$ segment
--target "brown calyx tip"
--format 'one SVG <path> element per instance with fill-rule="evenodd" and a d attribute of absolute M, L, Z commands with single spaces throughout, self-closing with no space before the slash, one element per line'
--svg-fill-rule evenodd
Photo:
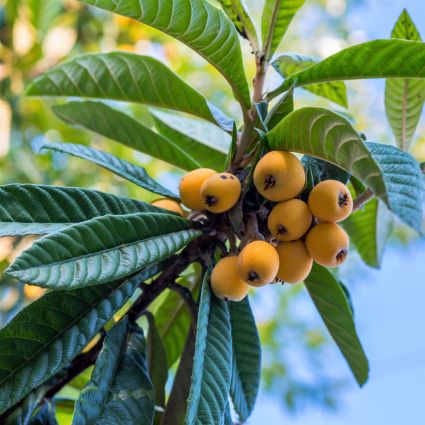
<path fill-rule="evenodd" d="M 205 204 L 209 207 L 211 207 L 215 205 L 218 201 L 217 197 L 208 195 L 208 196 L 205 197 Z"/>
<path fill-rule="evenodd" d="M 276 180 L 274 176 L 272 175 L 267 175 L 264 180 L 264 190 L 266 190 L 271 187 L 274 187 L 276 184 Z"/>
<path fill-rule="evenodd" d="M 258 281 L 260 280 L 260 276 L 254 271 L 250 271 L 248 274 L 248 279 L 246 280 L 251 281 Z"/>
<path fill-rule="evenodd" d="M 348 205 L 348 201 L 349 197 L 347 193 L 345 192 L 341 193 L 340 192 L 338 199 L 338 204 L 340 208 L 341 208 Z"/>
<path fill-rule="evenodd" d="M 285 235 L 289 233 L 286 227 L 280 224 L 277 227 L 277 235 Z"/>
<path fill-rule="evenodd" d="M 340 262 L 344 261 L 344 260 L 348 254 L 348 250 L 344 248 L 345 249 L 341 249 L 338 253 L 337 252 L 336 259 L 339 264 Z"/>

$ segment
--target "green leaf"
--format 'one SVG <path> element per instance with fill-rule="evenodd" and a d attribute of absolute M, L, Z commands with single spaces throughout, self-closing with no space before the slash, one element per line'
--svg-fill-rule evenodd
<path fill-rule="evenodd" d="M 227 80 L 232 87 L 236 97 L 247 110 L 250 106 L 249 91 L 244 71 L 238 35 L 233 25 L 222 11 L 211 5 L 208 1 L 198 0 L 150 0 L 80 0 L 84 3 L 135 19 L 166 33 L 184 43 L 202 56 L 216 68 Z"/>
<path fill-rule="evenodd" d="M 308 107 L 296 110 L 285 118 L 272 130 L 268 134 L 268 139 L 271 149 L 281 149 L 293 151 L 309 155 L 332 163 L 352 174 L 364 182 L 379 197 L 385 202 L 392 212 L 398 216 L 402 221 L 416 230 L 420 232 L 421 218 L 421 205 L 418 201 L 422 196 L 422 184 L 419 167 L 415 160 L 408 154 L 386 145 L 368 144 L 367 148 L 349 121 L 339 114 L 323 108 Z"/>
<path fill-rule="evenodd" d="M 185 416 L 191 381 L 193 366 L 193 361 L 195 349 L 195 333 L 191 327 L 185 339 L 184 347 L 175 376 L 171 392 L 169 397 L 164 415 L 161 422 L 161 425 L 183 425 Z"/>
<path fill-rule="evenodd" d="M 393 218 L 390 212 L 383 202 L 381 202 L 376 199 L 373 199 L 365 204 L 362 209 L 358 210 L 353 213 L 342 223 L 350 238 L 350 242 L 355 246 L 359 254 L 365 263 L 372 267 L 380 268 L 383 253 L 388 240 L 391 234 L 393 227 Z"/>
<path fill-rule="evenodd" d="M 293 74 L 309 67 L 319 62 L 320 60 L 312 57 L 294 53 L 285 53 L 276 58 L 276 59 L 272 64 L 276 71 L 285 78 L 289 77 Z M 304 87 L 305 89 L 314 94 L 328 99 L 344 107 L 347 107 L 347 95 L 345 83 L 341 81 L 334 82 L 313 84 Z"/>
<path fill-rule="evenodd" d="M 201 292 L 197 328 L 192 378 L 185 421 L 185 425 L 200 424 L 217 424 L 222 423 L 227 405 L 231 381 L 232 350 L 230 317 L 227 303 L 212 295 L 209 287 L 210 271 L 208 271 L 205 276 Z"/>
<path fill-rule="evenodd" d="M 305 0 L 266 0 L 265 3 L 261 21 L 262 36 L 263 46 L 267 60 L 271 58 L 276 50 L 279 46 L 294 16 L 303 5 Z"/>
<path fill-rule="evenodd" d="M 332 81 L 377 78 L 425 78 L 425 69 L 423 65 L 425 60 L 425 44 L 421 42 L 393 39 L 388 40 L 375 40 L 353 46 L 343 50 L 302 71 L 297 72 L 287 79 L 276 89 L 270 92 L 268 97 L 272 98 L 286 90 L 294 83 L 299 87 L 307 85 Z"/>
<path fill-rule="evenodd" d="M 156 325 L 155 318 L 148 310 L 145 314 L 148 321 L 149 329 L 147 339 L 147 351 L 146 349 L 147 362 L 149 373 L 154 389 L 155 395 L 154 399 L 155 401 L 155 406 L 165 407 L 165 387 L 168 375 L 168 369 L 167 354 L 160 334 Z"/>
<path fill-rule="evenodd" d="M 5 272 L 15 278 L 41 287 L 71 289 L 84 286 L 97 285 L 132 274 L 173 254 L 202 233 L 193 229 L 194 223 L 183 218 L 167 214 L 139 214 L 105 216 L 75 225 L 36 241 L 29 249 L 23 252 Z"/>
<path fill-rule="evenodd" d="M 42 185 L 27 185 L 11 184 L 0 187 L 0 236 L 9 236 L 35 234 L 46 234 L 60 230 L 74 224 L 86 221 L 100 216 L 109 215 L 131 214 L 142 212 L 160 212 L 161 210 L 146 203 L 93 190 Z"/>
<path fill-rule="evenodd" d="M 386 192 L 387 206 L 405 223 L 417 231 L 421 232 L 422 216 L 422 205 L 425 187 L 420 167 L 417 161 L 409 154 L 400 150 L 395 147 L 378 143 L 367 142 L 367 145 L 373 157 L 380 167 L 382 171 L 386 187 Z"/>
<path fill-rule="evenodd" d="M 223 170 L 226 154 L 229 150 L 230 138 L 228 134 L 217 127 L 205 122 L 205 121 L 194 119 L 175 114 L 157 110 L 150 110 L 154 119 L 156 128 L 159 133 L 178 146 L 185 152 L 190 152 L 190 156 L 203 167 L 210 168 L 220 171 Z"/>
<path fill-rule="evenodd" d="M 154 410 L 154 391 L 148 375 L 145 353 L 146 346 L 143 331 L 135 324 L 130 324 L 126 317 L 112 328 L 106 336 L 102 350 L 97 358 L 90 382 L 82 391 L 76 403 L 72 425 L 121 424 L 132 424 L 149 425 L 153 422 Z"/>
<path fill-rule="evenodd" d="M 293 97 L 294 87 L 293 85 L 288 91 L 283 94 L 283 95 L 274 106 L 270 111 L 266 117 L 265 123 L 270 131 L 284 118 L 291 113 L 294 109 L 294 101 Z"/>
<path fill-rule="evenodd" d="M 55 408 L 50 401 L 46 401 L 43 406 L 35 416 L 30 420 L 29 425 L 58 425 L 56 418 L 55 412 Z"/>
<path fill-rule="evenodd" d="M 312 271 L 305 281 L 305 285 L 329 332 L 341 351 L 353 373 L 360 387 L 367 381 L 369 372 L 368 362 L 358 337 L 349 305 L 343 290 L 338 282 L 332 274 L 327 269 L 316 264 L 314 264 Z"/>
<path fill-rule="evenodd" d="M 100 102 L 85 101 L 87 102 L 71 102 L 61 105 L 57 105 L 53 109 L 56 115 L 64 121 L 74 126 L 80 126 L 103 136 L 114 140 L 124 145 L 179 167 L 186 170 L 192 170 L 200 167 L 199 163 L 177 145 L 168 139 L 156 133 L 150 129 L 140 124 L 134 119 L 128 115 Z"/>
<path fill-rule="evenodd" d="M 54 22 L 56 17 L 60 14 L 62 8 L 62 4 L 56 0 L 30 0 L 27 2 L 31 12 L 31 22 L 37 30 L 38 34 L 44 36 Z"/>
<path fill-rule="evenodd" d="M 149 176 L 144 168 L 118 158 L 108 153 L 77 144 L 63 143 L 50 143 L 42 146 L 42 149 L 46 149 L 67 154 L 88 160 L 107 169 L 124 178 L 147 190 L 160 195 L 171 198 L 178 199 L 178 195 L 175 194 L 162 186 Z"/>
<path fill-rule="evenodd" d="M 27 95 L 34 96 L 66 96 L 103 99 L 111 99 L 119 101 L 134 102 L 172 109 L 188 113 L 227 128 L 231 128 L 231 120 L 227 117 L 214 106 L 208 103 L 204 97 L 162 63 L 153 58 L 122 52 L 113 52 L 102 54 L 89 54 L 78 56 L 47 71 L 31 83 L 27 90 Z"/>
<path fill-rule="evenodd" d="M 181 354 L 187 334 L 192 322 L 192 318 L 189 309 L 181 296 L 175 292 L 170 290 L 160 305 L 155 313 L 156 324 L 165 346 L 167 354 L 168 366 L 172 367 Z M 200 284 L 199 277 L 196 275 L 191 278 L 184 279 L 184 281 L 179 281 L 180 285 L 184 282 L 184 286 L 188 288 L 195 297 L 198 292 Z"/>
<path fill-rule="evenodd" d="M 425 81 L 414 79 L 397 80 L 387 79 L 385 89 L 385 108 L 387 117 L 396 139 L 399 148 L 404 151 L 408 151 L 411 144 L 418 123 L 422 112 L 425 99 Z M 392 38 L 418 41 L 422 41 L 419 33 L 411 18 L 404 8 L 396 23 L 391 35 Z"/>
<path fill-rule="evenodd" d="M 157 274 L 160 269 L 156 266 L 152 266 L 126 282 L 118 281 L 99 286 L 83 288 L 71 291 L 56 290 L 47 292 L 44 296 L 33 302 L 14 317 L 10 323 L 0 330 L 0 415 L 65 367 L 72 361 L 131 296 L 140 282 Z"/>
<path fill-rule="evenodd" d="M 238 415 L 241 422 L 245 422 L 252 413 L 260 384 L 261 372 L 261 345 L 255 321 L 251 309 L 248 296 L 242 301 L 229 303 L 230 316 L 232 329 L 233 361 L 232 371 L 231 392 L 234 408 Z"/>
<path fill-rule="evenodd" d="M 230 168 L 237 150 L 238 132 L 236 127 L 236 123 L 234 123 L 232 134 L 232 138 L 230 146 L 227 155 L 225 164 L 225 168 L 226 170 Z"/>
<path fill-rule="evenodd" d="M 258 40 L 257 33 L 254 25 L 248 13 L 244 4 L 243 0 L 218 0 L 226 14 L 235 26 L 240 35 L 250 41 L 252 47 L 254 51 L 258 50 L 259 45 Z"/>

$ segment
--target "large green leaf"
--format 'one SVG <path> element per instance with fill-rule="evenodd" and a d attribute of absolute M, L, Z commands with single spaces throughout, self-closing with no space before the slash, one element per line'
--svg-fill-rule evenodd
<path fill-rule="evenodd" d="M 386 197 L 383 198 L 389 208 L 405 223 L 419 232 L 421 231 L 422 217 L 422 207 L 424 196 L 424 185 L 422 173 L 418 162 L 409 154 L 389 145 L 368 142 L 367 145 L 373 157 L 380 167 L 382 171 L 386 187 Z"/>
<path fill-rule="evenodd" d="M 332 163 L 352 174 L 364 182 L 379 197 L 384 201 L 393 213 L 410 226 L 419 231 L 421 223 L 421 203 L 417 200 L 422 198 L 422 184 L 419 166 L 411 156 L 395 148 L 384 145 L 368 144 L 367 148 L 360 136 L 348 120 L 339 114 L 323 108 L 308 107 L 296 110 L 285 118 L 272 130 L 268 134 L 270 148 L 288 150 L 310 155 Z"/>
<path fill-rule="evenodd" d="M 145 312 L 149 327 L 147 338 L 147 348 L 146 353 L 149 375 L 153 384 L 155 397 L 155 405 L 164 408 L 165 406 L 165 386 L 167 381 L 168 373 L 167 353 L 166 352 L 163 341 L 156 325 L 155 318 L 151 312 Z"/>
<path fill-rule="evenodd" d="M 276 50 L 279 46 L 294 16 L 303 5 L 305 0 L 266 0 L 265 3 L 261 21 L 262 37 L 263 45 L 266 49 L 265 53 L 267 60 L 271 58 Z"/>
<path fill-rule="evenodd" d="M 226 133 L 218 128 L 204 121 L 157 110 L 150 110 L 154 119 L 156 128 L 158 132 L 173 142 L 186 152 L 190 152 L 192 158 L 203 167 L 211 168 L 222 172 L 227 154 L 230 146 L 230 136 Z"/>
<path fill-rule="evenodd" d="M 76 403 L 72 425 L 121 424 L 133 424 L 148 425 L 152 424 L 154 413 L 154 393 L 147 369 L 145 353 L 146 346 L 143 331 L 136 325 L 131 325 L 127 319 L 123 319 L 111 329 L 105 339 L 103 347 L 96 361 L 90 381 L 82 391 Z"/>
<path fill-rule="evenodd" d="M 43 185 L 27 185 L 11 184 L 0 187 L 0 236 L 36 234 L 46 234 L 60 230 L 73 224 L 89 220 L 93 218 L 110 214 L 114 215 L 144 212 L 160 212 L 161 210 L 150 205 L 142 202 L 97 191 L 77 188 L 59 187 Z"/>
<path fill-rule="evenodd" d="M 223 12 L 211 5 L 208 1 L 200 0 L 137 0 L 80 0 L 84 3 L 135 19 L 166 33 L 184 43 L 201 55 L 222 73 L 232 87 L 236 97 L 247 110 L 250 106 L 249 91 L 244 71 L 241 52 L 237 33 L 233 25 L 228 19 Z"/>
<path fill-rule="evenodd" d="M 161 195 L 166 197 L 178 199 L 178 196 L 161 185 L 149 176 L 144 168 L 118 158 L 108 153 L 77 144 L 63 143 L 51 143 L 43 145 L 42 149 L 46 149 L 67 154 L 88 160 L 101 166 L 147 190 Z"/>
<path fill-rule="evenodd" d="M 421 115 L 425 99 L 425 81 L 414 79 L 407 79 L 403 80 L 395 79 L 387 79 L 385 89 L 385 104 L 386 114 L 396 139 L 398 145 L 402 150 L 407 151 L 411 145 L 414 134 Z M 422 41 L 419 33 L 411 18 L 405 9 L 404 9 L 397 21 L 391 35 L 392 38 L 409 40 Z"/>
<path fill-rule="evenodd" d="M 27 90 L 27 94 L 31 96 L 68 96 L 88 98 L 109 99 L 120 101 L 133 102 L 173 109 L 195 115 L 229 129 L 232 121 L 210 103 L 199 93 L 175 74 L 162 63 L 153 58 L 122 52 L 113 52 L 102 54 L 86 54 L 59 65 L 47 71 L 31 83 Z"/>
<path fill-rule="evenodd" d="M 231 389 L 231 393 L 233 404 L 241 422 L 245 422 L 252 413 L 260 384 L 261 372 L 261 345 L 256 325 L 249 302 L 248 296 L 242 301 L 229 303 L 232 332 L 233 359 Z"/>
<path fill-rule="evenodd" d="M 268 113 L 265 120 L 265 124 L 269 130 L 273 129 L 281 120 L 291 113 L 294 109 L 294 98 L 293 94 L 294 92 L 294 86 L 293 86 L 286 92 L 285 92 L 273 107 Z"/>
<path fill-rule="evenodd" d="M 187 170 L 197 169 L 201 165 L 176 144 L 139 123 L 127 114 L 100 102 L 87 101 L 83 102 L 71 102 L 61 105 L 57 105 L 53 109 L 57 116 L 69 124 L 76 126 L 80 126 L 114 140 L 124 145 Z"/>
<path fill-rule="evenodd" d="M 359 254 L 365 263 L 372 267 L 380 267 L 382 257 L 387 241 L 391 234 L 393 226 L 393 217 L 384 203 L 377 199 L 373 199 L 365 204 L 363 208 L 356 211 L 349 216 L 342 224 L 350 237 L 350 241 L 356 248 Z"/>
<path fill-rule="evenodd" d="M 168 366 L 172 367 L 181 354 L 188 331 L 191 325 L 192 319 L 190 312 L 184 300 L 178 293 L 170 290 L 160 305 L 155 313 L 155 317 L 158 330 L 164 342 L 167 354 Z M 195 297 L 198 292 L 200 284 L 198 275 L 178 281 L 181 285 L 184 281 L 184 286 L 190 290 Z"/>
<path fill-rule="evenodd" d="M 421 42 L 393 39 L 388 40 L 375 40 L 350 47 L 339 52 L 304 70 L 297 72 L 283 82 L 281 86 L 269 93 L 269 99 L 289 88 L 294 83 L 298 86 L 341 80 L 346 80 L 376 78 L 425 78 L 425 44 Z"/>
<path fill-rule="evenodd" d="M 257 34 L 255 27 L 250 17 L 244 4 L 243 0 L 218 0 L 227 16 L 228 16 L 235 26 L 238 32 L 245 38 L 249 40 L 254 51 L 258 50 L 258 46 L 259 46 Z"/>
<path fill-rule="evenodd" d="M 20 280 L 42 287 L 73 289 L 83 286 L 96 285 L 130 275 L 145 267 L 166 258 L 183 247 L 200 234 L 200 230 L 194 230 L 194 223 L 183 218 L 167 214 L 153 214 L 142 213 L 126 215 L 105 216 L 71 226 L 59 232 L 51 234 L 37 241 L 27 250 L 23 252 L 7 270 L 8 274 Z"/>
<path fill-rule="evenodd" d="M 0 330 L 0 415 L 13 406 L 34 389 L 38 387 L 69 364 L 93 338 L 130 297 L 140 282 L 158 273 L 159 268 L 155 266 L 147 269 L 128 281 L 117 281 L 99 286 L 83 288 L 71 291 L 50 291 L 17 314 L 10 323 Z"/>
<path fill-rule="evenodd" d="M 320 60 L 312 57 L 294 53 L 285 53 L 276 58 L 276 59 L 272 64 L 276 71 L 285 78 L 289 77 L 293 74 L 299 71 L 307 68 L 319 62 Z M 342 81 L 335 81 L 337 82 L 332 82 L 306 85 L 304 88 L 310 92 L 328 99 L 342 106 L 347 107 L 347 95 L 345 83 Z"/>
<path fill-rule="evenodd" d="M 185 422 L 186 425 L 199 424 L 218 424 L 222 423 L 227 405 L 231 382 L 232 348 L 232 340 L 230 318 L 227 303 L 213 296 L 209 286 L 210 274 L 209 270 L 205 276 L 201 292 L 197 328 L 192 377 Z"/>
<path fill-rule="evenodd" d="M 305 281 L 307 289 L 330 334 L 340 349 L 360 386 L 361 386 L 367 381 L 369 372 L 368 362 L 358 337 L 350 308 L 346 297 L 342 288 L 331 272 L 325 268 L 318 265 L 314 264 L 312 271 Z"/>

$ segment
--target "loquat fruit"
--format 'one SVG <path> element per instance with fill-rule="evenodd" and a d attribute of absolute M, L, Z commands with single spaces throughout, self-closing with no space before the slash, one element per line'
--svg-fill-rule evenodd
<path fill-rule="evenodd" d="M 290 200 L 281 202 L 274 206 L 269 215 L 268 220 L 268 228 L 273 236 L 280 241 L 290 241 L 298 239 L 304 235 L 308 230 L 312 221 L 312 216 L 308 206 L 304 201 L 297 199 L 292 199 Z"/>
<path fill-rule="evenodd" d="M 179 187 L 179 191 L 182 202 L 185 206 L 192 210 L 204 210 L 205 206 L 203 201 L 201 197 L 201 188 L 204 182 L 210 177 L 217 173 L 214 170 L 206 168 L 201 168 L 189 172 L 181 179 Z"/>
<path fill-rule="evenodd" d="M 323 180 L 314 187 L 309 195 L 308 202 L 309 207 L 313 215 L 319 219 L 317 220 L 328 222 L 338 222 L 343 220 L 351 214 L 353 207 L 353 200 L 349 190 L 346 185 L 336 180 Z"/>
<path fill-rule="evenodd" d="M 275 248 L 267 242 L 263 241 L 253 241 L 243 248 L 238 257 L 237 265 L 239 274 L 243 281 L 252 286 L 259 287 L 272 282 L 276 277 L 279 267 L 279 257 Z"/>
<path fill-rule="evenodd" d="M 159 199 L 152 202 L 151 205 L 179 214 L 181 216 L 185 216 L 184 212 L 179 203 L 171 199 L 165 198 L 161 199 Z"/>
<path fill-rule="evenodd" d="M 248 294 L 249 286 L 241 278 L 238 272 L 237 264 L 238 260 L 238 256 L 230 256 L 222 258 L 218 261 L 213 270 L 211 276 L 211 288 L 214 294 L 219 298 L 232 301 L 241 301 Z"/>
<path fill-rule="evenodd" d="M 348 254 L 349 248 L 349 237 L 342 227 L 335 223 L 322 222 L 318 224 L 311 229 L 307 235 L 306 240 L 306 246 L 309 253 L 314 260 L 314 261 L 323 266 L 333 267 L 338 266 L 344 262 Z"/>
<path fill-rule="evenodd" d="M 201 195 L 204 205 L 204 209 L 214 213 L 222 213 L 232 208 L 239 200 L 241 193 L 241 183 L 237 177 L 230 173 L 218 173 L 209 177 L 202 186 L 201 191 Z"/>
<path fill-rule="evenodd" d="M 296 197 L 304 188 L 306 178 L 304 169 L 299 159 L 292 153 L 285 151 L 271 151 L 261 158 L 256 166 L 253 177 L 255 187 L 260 194 L 265 198 L 272 201 L 278 202 L 290 199 Z"/>
<path fill-rule="evenodd" d="M 276 248 L 279 258 L 279 269 L 277 275 L 278 278 L 288 283 L 295 283 L 303 281 L 309 274 L 312 268 L 313 260 L 309 254 L 303 241 L 297 239 L 296 241 L 284 242 L 279 243 Z"/>

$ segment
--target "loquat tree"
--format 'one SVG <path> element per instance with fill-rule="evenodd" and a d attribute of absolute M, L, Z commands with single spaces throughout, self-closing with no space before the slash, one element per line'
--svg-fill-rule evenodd
<path fill-rule="evenodd" d="M 159 61 L 150 57 L 120 52 L 82 55 L 49 70 L 29 84 L 27 96 L 77 98 L 54 106 L 53 111 L 63 121 L 98 134 L 187 171 L 176 193 L 153 180 L 142 167 L 86 146 L 66 143 L 45 144 L 43 150 L 65 153 L 92 162 L 162 197 L 151 204 L 84 188 L 20 184 L 0 186 L 0 236 L 41 236 L 5 271 L 8 276 L 49 291 L 25 308 L 0 330 L 0 422 L 6 424 L 56 423 L 57 408 L 72 408 L 74 424 L 232 424 L 232 407 L 239 423 L 245 422 L 253 411 L 261 375 L 261 346 L 247 294 L 269 284 L 303 282 L 314 304 L 361 387 L 368 380 L 369 364 L 357 335 L 347 291 L 334 268 L 348 257 L 350 240 L 367 265 L 378 266 L 393 222 L 381 215 L 394 216 L 416 231 L 421 232 L 424 182 L 421 166 L 408 152 L 425 100 L 425 45 L 405 10 L 395 25 L 392 39 L 371 41 L 347 48 L 321 61 L 293 53 L 275 54 L 292 20 L 305 1 L 266 0 L 259 35 L 241 0 L 219 0 L 217 7 L 204 0 L 82 0 L 86 4 L 128 17 L 166 33 L 192 48 L 219 71 L 230 85 L 241 112 L 242 123 L 235 122 Z M 386 78 L 386 110 L 398 147 L 367 141 L 343 112 L 314 106 L 294 110 L 293 93 L 300 87 L 334 102 L 342 110 L 347 107 L 346 79 Z M 115 101 L 141 104 L 174 111 L 171 124 L 152 108 L 153 128 L 117 108 Z M 251 96 L 242 60 L 241 39 L 251 44 L 256 70 Z M 76 402 L 64 407 L 58 393 L 71 382 L 80 390 Z M 284 79 L 280 86 L 267 92 L 264 79 L 271 64 Z M 221 129 L 224 140 L 201 140 L 199 134 L 209 131 L 205 121 Z M 173 379 L 172 387 L 165 389 L 169 374 Z M 156 309 L 151 308 L 162 296 L 162 301 Z"/>

